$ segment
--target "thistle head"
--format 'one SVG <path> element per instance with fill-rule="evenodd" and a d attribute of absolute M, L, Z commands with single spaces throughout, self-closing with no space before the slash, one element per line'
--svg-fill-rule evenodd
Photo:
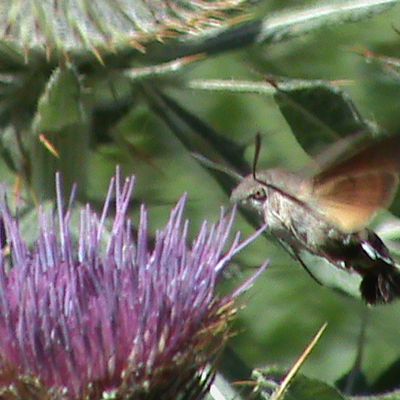
<path fill-rule="evenodd" d="M 253 240 L 255 235 L 241 244 L 237 235 L 228 249 L 227 244 L 233 220 L 233 214 L 214 225 L 204 222 L 194 241 L 189 245 L 189 222 L 183 217 L 186 198 L 182 198 L 172 211 L 165 227 L 156 232 L 154 240 L 150 244 L 147 209 L 142 205 L 138 224 L 133 223 L 127 214 L 133 187 L 133 178 L 128 178 L 122 186 L 117 178 L 112 180 L 103 211 L 99 216 L 88 204 L 80 213 L 78 235 L 74 237 L 72 209 L 63 207 L 61 190 L 58 184 L 58 212 L 54 215 L 39 210 L 39 236 L 30 247 L 22 236 L 18 221 L 11 214 L 4 201 L 0 204 L 3 249 L 0 256 L 0 393 L 6 398 L 14 393 L 23 398 L 40 399 L 89 399 L 114 398 L 178 399 L 182 396 L 197 398 L 204 394 L 212 379 L 213 369 L 208 369 L 227 337 L 227 329 L 235 309 L 233 304 L 236 297 L 252 283 L 252 278 L 231 295 L 219 297 L 214 288 L 232 257 L 243 247 Z M 110 222 L 108 217 L 113 197 L 115 201 L 115 215 Z"/>

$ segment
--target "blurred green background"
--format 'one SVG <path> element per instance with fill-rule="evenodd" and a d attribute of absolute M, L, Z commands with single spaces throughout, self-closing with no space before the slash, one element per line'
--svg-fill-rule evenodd
<path fill-rule="evenodd" d="M 365 50 L 387 57 L 400 57 L 400 5 L 388 11 L 353 23 L 331 24 L 287 41 L 254 45 L 208 55 L 170 76 L 166 74 L 164 78 L 150 77 L 144 84 L 168 95 L 216 131 L 235 142 L 246 145 L 245 158 L 251 164 L 254 152 L 254 137 L 257 131 L 262 134 L 263 142 L 259 164 L 260 168 L 279 166 L 292 170 L 300 169 L 309 162 L 310 158 L 297 142 L 272 95 L 236 93 L 227 91 L 195 90 L 188 87 L 195 79 L 222 79 L 232 82 L 244 80 L 264 84 L 266 75 L 307 80 L 318 79 L 334 82 L 352 98 L 362 115 L 384 131 L 398 133 L 400 126 L 400 75 L 386 65 L 379 65 L 365 57 Z M 372 382 L 393 362 L 400 358 L 400 303 L 368 308 L 360 301 L 318 285 L 283 250 L 261 238 L 242 253 L 224 290 L 236 286 L 268 257 L 272 264 L 245 297 L 234 328 L 236 333 L 231 342 L 232 349 L 251 367 L 278 363 L 284 367 L 290 367 L 320 326 L 327 320 L 328 329 L 302 370 L 305 374 L 333 383 L 351 369 L 356 358 L 362 322 L 367 317 L 367 324 L 362 366 L 368 380 Z M 165 223 L 172 206 L 185 191 L 189 197 L 187 214 L 194 234 L 204 219 L 217 220 L 221 206 L 229 207 L 229 199 L 216 181 L 190 154 L 171 130 L 154 112 L 144 98 L 146 91 L 130 92 L 124 77 L 110 73 L 100 84 L 91 76 L 85 78 L 83 93 L 91 95 L 90 122 L 94 128 L 87 149 L 82 150 L 76 138 L 72 148 L 73 152 L 88 151 L 85 167 L 87 180 L 83 189 L 85 199 L 96 202 L 104 199 L 110 178 L 115 172 L 115 166 L 120 164 L 125 174 L 134 174 L 137 179 L 135 198 L 149 205 L 152 232 Z M 314 6 L 318 1 L 261 1 L 250 9 L 251 19 L 304 6 Z M 2 179 L 13 187 L 17 174 L 3 161 L 0 172 Z M 123 104 L 128 97 L 129 102 L 114 122 L 102 109 L 109 110 L 112 104 Z M 151 64 L 151 51 L 136 57 L 130 68 Z M 248 235 L 255 230 L 239 214 L 235 228 Z M 7 139 L 7 124 L 3 124 L 3 146 Z M 75 170 L 76 180 L 80 181 L 79 170 Z M 34 165 L 37 158 L 30 159 Z"/>

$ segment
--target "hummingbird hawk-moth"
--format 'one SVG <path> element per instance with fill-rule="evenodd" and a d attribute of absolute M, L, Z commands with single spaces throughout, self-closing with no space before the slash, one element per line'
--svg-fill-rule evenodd
<path fill-rule="evenodd" d="M 390 136 L 370 141 L 342 154 L 334 160 L 326 161 L 319 171 L 311 176 L 297 174 L 281 169 L 272 169 L 256 171 L 256 166 L 260 144 L 258 135 L 257 149 L 252 174 L 244 178 L 233 191 L 231 197 L 232 201 L 249 207 L 257 212 L 264 220 L 273 235 L 288 246 L 295 257 L 301 262 L 301 252 L 307 252 L 324 258 L 336 267 L 358 273 L 361 277 L 360 291 L 363 299 L 369 304 L 388 303 L 400 296 L 400 273 L 389 251 L 377 234 L 367 228 L 369 222 L 379 210 L 389 207 L 398 188 L 400 168 L 400 136 Z"/>

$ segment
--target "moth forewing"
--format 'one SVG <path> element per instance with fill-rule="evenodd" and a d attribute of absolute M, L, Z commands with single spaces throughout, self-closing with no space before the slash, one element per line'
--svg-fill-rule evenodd
<path fill-rule="evenodd" d="M 346 232 L 355 232 L 365 227 L 379 210 L 389 207 L 392 202 L 398 186 L 398 176 L 392 173 L 377 171 L 366 173 L 362 175 L 344 176 L 337 177 L 318 185 L 314 185 L 312 198 L 317 207 L 325 217 L 333 222 L 341 229 Z"/>
<path fill-rule="evenodd" d="M 338 157 L 338 160 L 327 165 L 322 165 L 319 173 L 314 176 L 313 180 L 315 184 L 321 184 L 334 178 L 341 176 L 354 176 L 363 175 L 369 172 L 381 171 L 396 174 L 400 174 L 400 135 L 395 135 L 369 141 L 367 144 L 361 145 L 361 149 L 354 148 L 352 152 L 346 152 L 347 156 L 342 157 Z"/>
<path fill-rule="evenodd" d="M 379 210 L 389 207 L 392 202 L 398 187 L 400 167 L 400 137 L 392 136 L 377 141 L 373 141 L 353 155 L 325 168 L 312 178 L 312 184 L 311 197 L 319 210 L 328 220 L 333 222 L 345 232 L 355 232 L 365 227 Z"/>

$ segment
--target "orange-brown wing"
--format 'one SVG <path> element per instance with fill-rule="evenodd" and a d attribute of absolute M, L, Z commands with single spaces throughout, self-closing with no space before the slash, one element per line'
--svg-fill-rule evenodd
<path fill-rule="evenodd" d="M 311 191 L 309 192 L 315 205 L 325 216 L 329 220 L 346 232 L 355 232 L 365 227 L 377 211 L 390 205 L 396 192 L 399 181 L 398 175 L 400 171 L 400 136 L 392 136 L 379 141 L 375 141 L 350 157 L 326 168 L 313 178 Z"/>
<path fill-rule="evenodd" d="M 350 155 L 345 158 L 338 156 L 338 162 L 331 163 L 322 167 L 322 171 L 317 174 L 313 179 L 315 185 L 322 185 L 330 180 L 340 176 L 346 176 L 357 175 L 368 172 L 380 170 L 397 174 L 400 172 L 400 135 L 388 136 L 378 140 L 370 140 L 367 144 L 361 145 L 361 149 L 357 151 L 353 151 Z M 342 151 L 349 154 L 349 151 Z"/>
<path fill-rule="evenodd" d="M 314 198 L 318 210 L 324 214 L 326 218 L 333 222 L 345 232 L 354 232 L 359 230 L 366 226 L 369 222 L 380 209 L 388 207 L 391 203 L 396 192 L 398 184 L 398 175 L 382 171 L 375 171 L 356 176 L 349 176 L 339 177 L 328 182 L 320 186 L 314 187 Z"/>

